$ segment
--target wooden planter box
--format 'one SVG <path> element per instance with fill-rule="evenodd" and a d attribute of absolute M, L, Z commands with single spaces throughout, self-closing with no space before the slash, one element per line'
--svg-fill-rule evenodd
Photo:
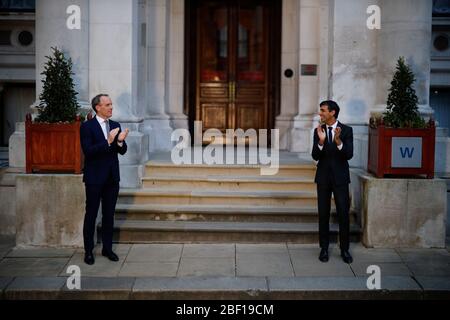
<path fill-rule="evenodd" d="M 381 124 L 374 128 L 369 127 L 368 166 L 368 171 L 380 178 L 387 174 L 392 175 L 426 175 L 427 178 L 432 179 L 434 175 L 435 137 L 435 127 L 433 122 L 427 129 L 399 129 L 389 128 Z M 402 167 L 398 165 L 398 161 L 403 161 L 398 159 L 399 152 L 403 158 L 412 158 L 414 152 L 419 152 L 409 147 L 401 147 L 401 141 L 408 141 L 397 138 L 420 138 L 413 140 L 421 141 L 422 149 L 420 150 L 421 156 L 416 159 L 418 164 L 417 167 Z M 393 152 L 397 154 L 393 158 Z M 393 161 L 397 162 L 397 165 L 393 164 Z M 394 150 L 393 147 L 393 140 L 394 142 Z"/>
<path fill-rule="evenodd" d="M 81 122 L 79 116 L 74 123 L 33 123 L 31 119 L 31 115 L 27 114 L 25 126 L 26 148 L 26 173 L 39 172 L 69 172 L 77 174 L 81 173 L 83 158 L 80 142 L 80 130 Z"/>

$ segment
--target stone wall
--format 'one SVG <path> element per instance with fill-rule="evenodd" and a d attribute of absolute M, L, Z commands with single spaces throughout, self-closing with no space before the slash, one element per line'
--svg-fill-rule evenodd
<path fill-rule="evenodd" d="M 16 190 L 15 186 L 14 175 L 10 173 L 11 169 L 2 168 L 0 171 L 0 236 L 11 236 L 15 235 L 16 231 L 15 220 L 16 222 L 16 217 L 15 210 L 16 212 L 15 195 Z"/>
<path fill-rule="evenodd" d="M 411 247 L 426 248 L 435 247 L 440 248 L 445 247 L 446 221 L 447 211 L 447 188 L 445 180 L 439 179 L 400 179 L 388 178 L 378 179 L 361 170 L 353 169 L 351 173 L 352 207 L 361 212 L 361 221 L 363 232 L 363 244 L 368 247 Z"/>
<path fill-rule="evenodd" d="M 37 174 L 29 175 L 21 174 L 16 177 L 16 245 L 56 246 L 61 247 L 67 246 L 74 247 L 83 247 L 83 222 L 85 210 L 85 190 L 81 175 L 60 174 L 56 175 L 51 175 Z"/>

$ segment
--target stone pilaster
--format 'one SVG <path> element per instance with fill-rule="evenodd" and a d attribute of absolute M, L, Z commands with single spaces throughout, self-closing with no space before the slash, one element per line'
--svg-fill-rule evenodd
<path fill-rule="evenodd" d="M 167 1 L 148 0 L 146 7 L 146 23 L 147 27 L 146 48 L 146 73 L 145 78 L 146 100 L 144 116 L 144 130 L 149 136 L 149 152 L 160 150 L 170 150 L 172 144 L 170 140 L 170 135 L 172 131 L 170 124 L 170 118 L 166 111 L 166 106 L 169 94 L 167 83 L 167 54 L 168 32 L 167 22 L 170 21 L 170 3 Z"/>
<path fill-rule="evenodd" d="M 376 5 L 378 1 L 368 0 L 335 0 L 333 8 L 334 15 L 333 20 L 331 63 L 331 70 L 329 98 L 336 101 L 341 108 L 338 120 L 353 125 L 366 125 L 370 117 L 369 111 L 375 102 L 375 95 L 377 67 L 377 30 L 368 29 L 366 23 L 369 16 L 366 11 L 370 5 Z"/>
<path fill-rule="evenodd" d="M 280 113 L 275 120 L 275 128 L 279 129 L 280 133 L 280 149 L 288 149 L 291 141 L 291 137 L 290 132 L 292 127 L 293 117 L 297 114 L 298 96 L 298 73 L 299 57 L 298 53 L 299 45 L 299 40 L 298 33 L 292 30 L 299 30 L 299 1 L 295 0 L 285 0 L 282 4 L 282 24 L 281 79 L 281 90 Z M 289 69 L 294 70 L 294 75 L 290 78 L 284 77 L 284 70 Z"/>
<path fill-rule="evenodd" d="M 183 103 L 184 81 L 184 66 L 182 62 L 184 61 L 184 0 L 168 0 L 168 6 L 167 10 L 168 14 L 168 26 L 166 55 L 167 59 L 166 68 L 166 92 L 171 93 L 166 95 L 166 112 L 170 117 L 171 126 L 174 128 L 188 128 L 188 117 L 183 111 L 184 107 Z"/>
<path fill-rule="evenodd" d="M 138 87 L 139 27 L 139 0 L 97 0 L 89 2 L 90 8 L 89 59 L 90 63 L 89 82 L 90 98 L 99 93 L 108 93 L 113 101 L 113 115 L 112 119 L 120 122 L 123 129 L 129 127 L 130 133 L 127 139 L 128 150 L 125 156 L 119 156 L 121 171 L 121 187 L 134 187 L 139 186 L 143 171 L 143 165 L 148 157 L 148 137 L 143 128 L 143 118 L 138 116 L 141 107 L 138 103 Z"/>
<path fill-rule="evenodd" d="M 289 150 L 304 153 L 309 153 L 311 148 L 312 131 L 315 121 L 314 121 L 318 109 L 319 83 L 319 72 L 320 52 L 322 43 L 320 34 L 327 32 L 328 20 L 323 18 L 323 14 L 327 7 L 322 7 L 320 2 L 315 1 L 301 0 L 299 10 L 299 47 L 298 51 L 299 55 L 299 62 L 297 67 L 298 83 L 298 94 L 297 115 L 294 119 L 293 128 L 291 131 L 291 141 Z M 301 75 L 301 65 L 317 65 L 317 75 Z"/>
<path fill-rule="evenodd" d="M 353 127 L 354 139 L 354 156 L 350 162 L 350 166 L 365 168 L 367 164 L 367 125 L 370 118 L 370 110 L 375 103 L 376 98 L 377 52 L 377 37 L 379 30 L 367 28 L 367 19 L 371 16 L 367 12 L 367 8 L 371 5 L 378 5 L 378 1 L 368 0 L 335 0 L 331 8 L 332 16 L 332 24 L 330 32 L 331 49 L 329 59 L 330 70 L 328 98 L 336 101 L 341 109 L 338 120 Z"/>

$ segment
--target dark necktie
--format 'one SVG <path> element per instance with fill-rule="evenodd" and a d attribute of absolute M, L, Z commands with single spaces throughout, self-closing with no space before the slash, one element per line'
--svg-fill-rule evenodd
<path fill-rule="evenodd" d="M 333 129 L 332 127 L 328 127 L 328 134 L 329 132 L 328 136 L 328 140 L 331 145 L 332 142 L 332 129 Z"/>

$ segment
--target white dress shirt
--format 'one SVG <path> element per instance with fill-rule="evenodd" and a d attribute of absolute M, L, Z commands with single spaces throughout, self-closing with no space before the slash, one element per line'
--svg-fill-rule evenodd
<path fill-rule="evenodd" d="M 336 127 L 337 129 L 338 121 L 334 121 L 336 122 L 331 126 L 326 125 L 326 130 L 325 128 L 326 134 L 326 139 L 329 139 L 328 134 L 329 136 L 329 127 L 332 127 L 332 137 L 331 141 L 334 141 L 335 131 Z M 336 147 L 340 150 L 341 150 L 343 146 L 343 142 L 341 142 L 341 144 Z M 323 149 L 323 145 L 318 144 L 319 149 L 321 150 Z"/>
<path fill-rule="evenodd" d="M 109 132 L 107 132 L 106 123 L 107 119 L 104 119 L 97 115 L 96 114 L 96 118 L 100 125 L 102 129 L 102 131 L 104 135 L 106 140 L 108 140 L 108 138 Z M 119 140 L 117 143 L 119 147 L 121 147 L 123 146 L 123 142 L 119 142 Z M 108 145 L 110 145 L 109 142 Z"/>
<path fill-rule="evenodd" d="M 97 115 L 96 114 L 96 118 L 100 125 L 102 129 L 105 139 L 108 140 L 108 136 L 109 132 L 107 132 L 106 125 L 106 123 L 107 119 L 104 119 Z"/>

